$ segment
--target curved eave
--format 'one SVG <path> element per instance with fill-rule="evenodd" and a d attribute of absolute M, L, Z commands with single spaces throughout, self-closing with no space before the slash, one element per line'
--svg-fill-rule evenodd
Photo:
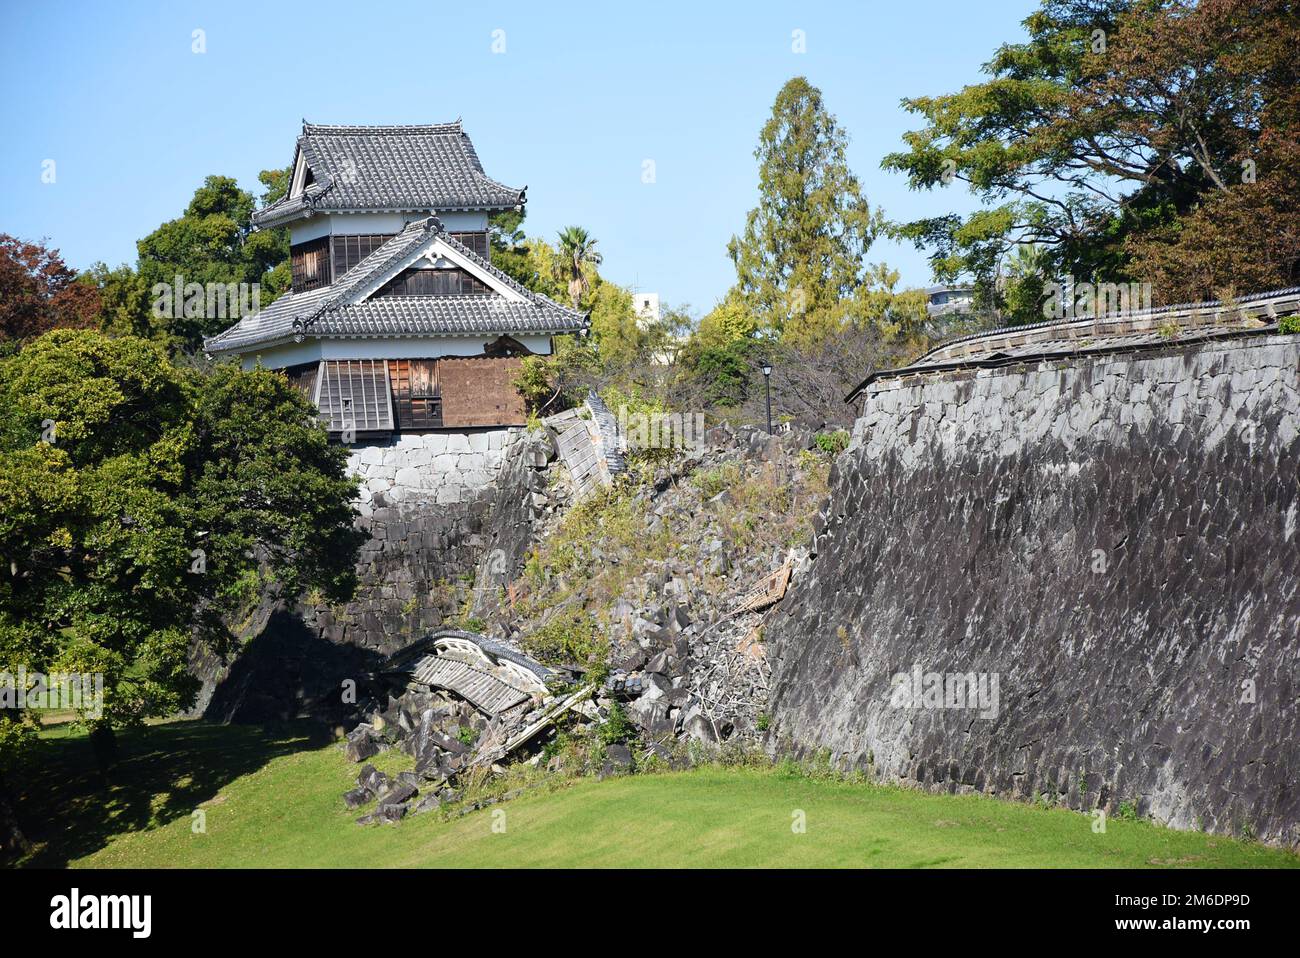
<path fill-rule="evenodd" d="M 504 329 L 440 332 L 413 332 L 409 333 L 391 332 L 361 333 L 305 333 L 301 341 L 291 335 L 233 346 L 205 345 L 203 352 L 209 355 L 241 355 L 253 352 L 301 342 L 335 340 L 357 340 L 462 339 L 495 336 L 506 336 L 513 337 L 571 335 L 584 331 L 588 325 L 574 328 L 540 329 Z"/>
<path fill-rule="evenodd" d="M 270 216 L 261 216 L 270 210 L 255 211 L 250 220 L 255 229 L 279 228 L 299 220 L 309 219 L 317 215 L 340 215 L 386 213 L 409 214 L 423 216 L 440 213 L 461 212 L 479 212 L 494 213 L 510 211 L 525 205 L 526 201 L 521 190 L 518 199 L 511 203 L 497 204 L 456 204 L 440 205 L 434 208 L 388 207 L 331 207 L 327 205 L 311 206 L 304 204 L 286 205 L 283 211 Z"/>

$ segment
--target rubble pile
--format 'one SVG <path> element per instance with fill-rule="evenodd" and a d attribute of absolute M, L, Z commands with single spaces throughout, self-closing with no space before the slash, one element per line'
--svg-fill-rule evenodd
<path fill-rule="evenodd" d="M 786 562 L 796 576 L 810 558 L 807 549 L 790 541 L 803 537 L 787 527 L 805 525 L 807 533 L 822 500 L 829 457 L 816 453 L 813 433 L 794 431 L 771 436 L 754 427 L 710 429 L 700 446 L 657 468 L 653 479 L 636 490 L 646 537 L 669 531 L 675 547 L 670 558 L 650 561 L 603 615 L 610 642 L 610 673 L 603 686 L 606 696 L 621 701 L 649 744 L 687 737 L 710 744 L 738 737 L 760 739 L 771 676 L 761 632 L 770 609 L 739 611 L 753 586 Z M 737 488 L 759 476 L 788 499 L 787 517 L 760 513 L 736 495 Z M 628 564 L 632 557 L 598 537 L 578 546 L 584 563 Z M 529 630 L 546 622 L 518 618 L 504 608 L 494 621 L 517 641 L 525 642 Z M 747 542 L 736 542 L 735 528 L 749 529 Z"/>
<path fill-rule="evenodd" d="M 817 451 L 812 433 L 790 432 L 771 437 L 759 429 L 722 427 L 709 430 L 702 443 L 628 482 L 637 534 L 618 539 L 596 533 L 572 544 L 580 570 L 619 569 L 627 574 L 613 600 L 601 592 L 597 575 L 544 572 L 530 581 L 531 598 L 518 604 L 505 588 L 498 599 L 475 606 L 489 647 L 529 650 L 529 637 L 576 608 L 595 619 L 608 646 L 606 663 L 548 663 L 570 667 L 564 682 L 499 715 L 486 714 L 449 690 L 398 689 L 347 737 L 348 759 L 360 763 L 389 748 L 399 748 L 414 760 L 415 768 L 392 779 L 367 764 L 344 799 L 350 809 L 377 802 L 361 822 L 391 822 L 459 800 L 461 778 L 471 766 L 498 767 L 506 761 L 539 760 L 539 751 L 561 723 L 555 708 L 577 689 L 587 690 L 562 723 L 571 736 L 595 736 L 619 709 L 630 723 L 629 734 L 603 744 L 601 773 L 630 769 L 654 755 L 676 764 L 686 743 L 760 742 L 765 726 L 770 677 L 762 626 L 778 597 L 754 604 L 754 587 L 783 566 L 796 578 L 807 563 L 812 520 L 823 498 L 830 457 Z M 547 503 L 530 503 L 539 522 L 538 542 L 555 534 L 574 496 L 561 463 L 552 461 L 547 482 L 534 484 L 534 496 L 546 495 Z M 638 540 L 656 537 L 670 547 L 649 557 L 638 551 Z M 526 745 L 506 756 L 502 748 L 532 727 L 538 730 Z M 552 592 L 563 599 L 548 606 Z"/>

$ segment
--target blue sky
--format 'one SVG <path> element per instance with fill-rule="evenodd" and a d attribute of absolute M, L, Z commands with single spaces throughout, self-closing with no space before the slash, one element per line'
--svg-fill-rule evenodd
<path fill-rule="evenodd" d="M 734 275 L 724 247 L 756 200 L 757 168 L 751 151 L 778 89 L 790 77 L 802 73 L 823 90 L 826 103 L 851 136 L 849 158 L 871 202 L 900 220 L 974 207 L 960 185 L 932 193 L 910 193 L 902 176 L 880 170 L 879 162 L 917 122 L 898 106 L 902 97 L 950 92 L 972 81 L 1000 43 L 1017 39 L 1035 0 L 915 0 L 911 2 L 747 3 L 432 3 L 31 3 L 0 0 L 0 57 L 10 90 L 0 103 L 0 232 L 50 240 L 74 267 L 135 261 L 135 241 L 180 213 L 205 175 L 220 172 L 255 190 L 258 170 L 288 165 L 302 118 L 329 123 L 437 122 L 462 117 L 489 174 L 511 185 L 528 185 L 528 232 L 550 238 L 565 224 L 583 224 L 599 239 L 608 277 L 702 312 L 726 291 Z M 928 285 L 932 278 L 923 253 L 881 240 L 869 256 L 901 271 L 904 285 Z M 55 160 L 55 183 L 42 183 L 43 162 Z M 191 52 L 196 29 L 205 32 L 206 53 Z M 794 30 L 806 36 L 806 53 L 791 50 Z M 645 160 L 654 161 L 655 183 L 642 182 Z M 504 30 L 505 53 L 493 53 L 493 34 Z"/>

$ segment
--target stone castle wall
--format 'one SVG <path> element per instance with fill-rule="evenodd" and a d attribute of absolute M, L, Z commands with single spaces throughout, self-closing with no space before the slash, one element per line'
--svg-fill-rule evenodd
<path fill-rule="evenodd" d="M 316 623 L 326 637 L 390 655 L 460 610 L 491 535 L 488 524 L 496 494 L 496 482 L 512 450 L 524 435 L 523 429 L 507 428 L 469 433 L 435 433 L 399 436 L 386 445 L 354 447 L 347 467 L 359 477 L 360 526 L 370 534 L 359 560 L 360 588 L 341 616 L 328 609 L 317 610 Z"/>
<path fill-rule="evenodd" d="M 348 470 L 360 477 L 358 507 L 363 517 L 372 518 L 376 512 L 387 509 L 410 512 L 413 508 L 469 502 L 480 496 L 495 480 L 505 461 L 508 450 L 521 436 L 523 429 L 505 428 L 468 433 L 431 433 L 398 436 L 386 445 L 354 446 L 348 461 Z"/>
<path fill-rule="evenodd" d="M 231 667 L 204 657 L 194 665 L 206 682 L 199 708 L 212 719 L 258 721 L 305 713 L 332 714 L 340 677 L 356 677 L 431 630 L 476 608 L 481 589 L 495 592 L 516 573 L 532 537 L 533 522 L 542 510 L 549 441 L 519 428 L 404 435 L 382 445 L 354 446 L 347 467 L 358 476 L 358 526 L 369 534 L 359 554 L 357 593 L 344 608 L 313 603 L 308 595 L 295 603 L 267 602 L 253 614 L 245 633 L 249 645 Z M 498 561 L 484 562 L 497 549 Z"/>
<path fill-rule="evenodd" d="M 1251 835 L 1291 845 L 1300 838 L 1300 337 L 1271 336 L 1124 355 L 880 381 L 866 402 L 849 449 L 837 461 L 810 571 L 796 582 L 767 633 L 774 659 L 772 742 L 802 753 L 829 751 L 837 764 L 935 790 L 978 791 L 1112 813 L 1126 804 L 1169 825 Z M 944 708 L 898 695 L 914 671 L 999 681 L 994 709 Z"/>

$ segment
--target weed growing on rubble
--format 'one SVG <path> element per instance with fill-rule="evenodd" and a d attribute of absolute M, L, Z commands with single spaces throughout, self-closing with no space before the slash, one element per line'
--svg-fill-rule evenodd
<path fill-rule="evenodd" d="M 598 733 L 601 739 L 607 744 L 613 744 L 623 742 L 635 734 L 635 728 L 628 719 L 623 708 L 617 701 L 610 705 L 607 719 L 598 727 Z"/>
<path fill-rule="evenodd" d="M 702 499 L 707 500 L 711 499 L 740 482 L 743 474 L 739 464 L 734 462 L 728 462 L 709 469 L 698 469 L 691 474 L 689 481 L 700 492 Z"/>
<path fill-rule="evenodd" d="M 814 440 L 818 448 L 829 455 L 834 456 L 844 451 L 848 447 L 851 437 L 849 431 L 844 429 L 839 429 L 831 431 L 819 433 L 815 436 Z"/>
<path fill-rule="evenodd" d="M 524 636 L 523 643 L 525 650 L 542 660 L 556 664 L 565 663 L 576 663 L 596 670 L 606 657 L 607 641 L 599 633 L 592 617 L 581 609 L 569 608 L 559 610 L 542 625 Z"/>
<path fill-rule="evenodd" d="M 523 575 L 528 592 L 516 611 L 523 617 L 541 621 L 524 640 L 525 648 L 546 662 L 566 660 L 599 669 L 605 665 L 609 609 L 636 579 L 644 575 L 651 564 L 666 560 L 674 550 L 673 534 L 666 526 L 653 533 L 647 529 L 644 488 L 626 476 L 609 489 L 598 491 L 572 506 L 553 532 L 529 553 Z"/>

